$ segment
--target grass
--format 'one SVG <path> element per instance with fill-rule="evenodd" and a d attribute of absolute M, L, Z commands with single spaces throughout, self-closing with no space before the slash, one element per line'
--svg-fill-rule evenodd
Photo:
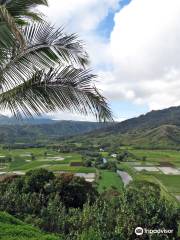
<path fill-rule="evenodd" d="M 118 169 L 124 171 L 126 171 L 133 179 L 135 177 L 136 173 L 136 172 L 132 166 L 130 164 L 126 163 L 119 163 L 121 164 L 117 164 Z"/>
<path fill-rule="evenodd" d="M 99 153 L 103 156 L 101 157 L 108 157 L 108 154 L 110 153 L 103 151 L 105 152 L 101 152 Z"/>
<path fill-rule="evenodd" d="M 80 173 L 78 172 L 87 173 L 95 172 L 95 168 L 76 167 L 72 167 L 68 165 L 72 162 L 82 162 L 82 158 L 80 154 L 74 153 L 60 153 L 52 150 L 48 150 L 44 148 L 29 148 L 27 149 L 21 149 L 5 150 L 1 149 L 0 152 L 0 156 L 11 156 L 12 160 L 6 167 L 4 164 L 4 168 L 5 167 L 2 171 L 23 171 L 25 172 L 33 169 L 40 168 L 45 168 L 54 171 L 70 171 L 74 173 Z M 60 157 L 65 159 L 63 160 L 57 160 L 52 158 L 54 157 Z M 32 157 L 27 155 L 28 154 L 32 154 L 36 157 L 32 161 Z M 31 160 L 28 163 L 27 160 Z M 44 154 L 47 153 L 47 155 Z"/>
<path fill-rule="evenodd" d="M 118 164 L 118 168 L 129 173 L 133 178 L 134 180 L 136 179 L 141 180 L 145 180 L 159 184 L 161 187 L 163 195 L 167 195 L 166 196 L 170 201 L 177 202 L 176 198 L 175 200 L 175 195 L 180 195 L 180 175 L 167 175 L 161 172 L 153 172 L 143 171 L 139 172 L 135 170 L 132 164 L 127 162 L 122 163 Z M 175 150 L 152 150 L 134 149 L 129 150 L 136 156 L 136 157 L 141 159 L 144 156 L 146 156 L 146 161 L 144 162 L 140 161 L 139 165 L 146 166 L 158 166 L 162 163 L 169 163 L 173 165 L 177 168 L 180 167 L 180 152 Z M 139 162 L 136 158 L 135 161 Z"/>
<path fill-rule="evenodd" d="M 155 177 L 160 181 L 161 181 L 164 186 L 166 186 L 166 188 L 167 188 L 169 192 L 174 193 L 178 195 L 179 194 L 180 196 L 180 176 L 178 175 L 168 175 L 160 174 L 156 174 Z"/>
<path fill-rule="evenodd" d="M 179 204 L 179 203 L 173 194 L 171 194 L 166 186 L 167 185 L 165 185 L 156 177 L 156 173 L 155 175 L 147 175 L 140 173 L 138 174 L 137 174 L 134 180 L 140 180 L 144 181 L 143 180 L 158 184 L 159 185 L 161 189 L 161 193 L 163 197 L 164 197 L 176 206 L 180 205 Z"/>
<path fill-rule="evenodd" d="M 50 234 L 46 234 L 42 232 L 38 229 L 29 225 L 26 224 L 8 214 L 3 212 L 0 212 L 0 239 L 3 240 L 40 240 L 38 239 L 45 240 L 61 240 L 63 239 L 59 236 L 52 235 Z"/>
<path fill-rule="evenodd" d="M 115 187 L 118 191 L 122 191 L 123 187 L 123 183 L 121 179 L 117 174 L 116 172 L 107 171 L 103 170 L 102 169 L 99 173 L 99 178 L 97 184 L 98 182 L 98 191 L 100 192 L 104 192 L 102 191 L 107 190 L 113 187 Z"/>
<path fill-rule="evenodd" d="M 54 165 L 46 167 L 48 170 L 55 171 L 62 171 L 76 173 L 94 173 L 96 172 L 95 168 L 87 167 L 79 167 L 64 165 L 65 166 L 56 165 L 52 166 Z"/>
<path fill-rule="evenodd" d="M 144 156 L 148 157 L 147 158 L 146 162 L 153 162 L 154 164 L 162 162 L 167 162 L 172 163 L 176 166 L 180 166 L 180 151 L 172 150 L 152 150 L 134 149 L 129 151 L 131 152 L 137 156 L 137 157 L 142 158 Z"/>

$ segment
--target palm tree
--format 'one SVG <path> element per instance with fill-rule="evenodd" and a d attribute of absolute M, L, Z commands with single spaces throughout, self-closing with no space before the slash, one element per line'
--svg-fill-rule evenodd
<path fill-rule="evenodd" d="M 4 17 L 4 13 L 2 12 L 6 12 L 6 15 L 8 15 L 8 17 L 13 17 L 15 22 L 20 25 L 22 25 L 26 24 L 28 19 L 33 20 L 38 20 L 36 21 L 42 20 L 42 14 L 36 10 L 35 12 L 35 8 L 41 5 L 49 6 L 47 0 L 0 0 L 0 17 Z"/>
<path fill-rule="evenodd" d="M 47 6 L 47 0 L 0 0 L 0 23 L 1 27 L 0 36 L 0 44 L 6 42 L 6 39 L 12 37 L 12 33 L 19 41 L 20 46 L 23 47 L 25 43 L 19 27 L 25 25 L 30 21 L 39 21 L 43 20 L 42 18 L 42 14 L 39 12 L 34 10 L 36 6 L 45 5 Z"/>
<path fill-rule="evenodd" d="M 103 97 L 92 83 L 96 76 L 92 74 L 90 70 L 86 69 L 88 62 L 88 56 L 85 51 L 82 43 L 75 34 L 66 35 L 62 29 L 55 30 L 50 24 L 40 20 L 40 16 L 30 10 L 36 4 L 47 4 L 47 2 L 42 0 L 31 0 L 26 1 L 18 0 L 0 0 L 0 23 L 2 22 L 0 29 L 0 86 L 1 90 L 0 97 L 0 110 L 10 110 L 17 117 L 21 119 L 22 115 L 29 116 L 57 110 L 66 110 L 79 112 L 86 115 L 90 113 L 94 114 L 98 120 L 112 120 L 112 115 L 104 97 Z M 40 22 L 26 20 L 28 16 Z M 18 10 L 13 3 L 20 4 Z M 20 28 L 21 19 L 23 22 Z"/>

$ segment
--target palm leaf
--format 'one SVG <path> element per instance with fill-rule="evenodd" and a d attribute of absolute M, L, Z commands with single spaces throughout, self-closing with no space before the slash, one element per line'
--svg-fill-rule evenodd
<path fill-rule="evenodd" d="M 40 5 L 46 5 L 47 7 L 47 1 L 45 0 L 0 0 L 0 24 L 2 28 L 1 30 L 0 37 L 0 44 L 4 44 L 5 43 L 7 38 L 11 39 L 12 41 L 12 34 L 14 39 L 15 37 L 17 42 L 18 40 L 18 46 L 19 44 L 22 49 L 24 47 L 25 43 L 23 36 L 19 28 L 19 26 L 23 26 L 28 24 L 28 19 L 35 21 L 43 21 L 42 16 L 44 15 L 35 10 L 36 7 Z"/>
<path fill-rule="evenodd" d="M 55 70 L 51 69 L 46 73 L 41 70 L 37 70 L 36 73 L 31 76 L 28 81 L 10 90 L 5 92 L 0 95 L 0 107 L 2 110 L 9 109 L 15 116 L 19 118 L 23 115 L 27 116 L 31 116 L 35 114 L 39 115 L 41 111 L 42 112 L 46 112 L 58 110 L 65 111 L 65 110 L 78 112 L 82 114 L 86 115 L 90 113 L 96 116 L 96 118 L 100 121 L 112 120 L 112 115 L 104 97 L 102 97 L 95 87 L 92 86 L 92 80 L 96 77 L 88 70 L 76 69 L 71 66 L 60 68 Z"/>
<path fill-rule="evenodd" d="M 12 16 L 16 18 L 23 17 L 23 18 L 27 16 L 25 15 L 32 12 L 35 13 L 35 12 L 31 10 L 34 9 L 39 6 L 42 5 L 48 6 L 47 0 L 0 0 L 0 5 L 4 5 L 8 11 L 11 15 Z"/>
<path fill-rule="evenodd" d="M 15 22 L 15 20 L 10 14 L 4 5 L 0 5 L 0 16 L 1 22 L 3 21 L 5 25 L 9 28 L 10 32 L 9 31 L 8 35 L 11 35 L 11 32 L 15 37 L 16 39 L 19 43 L 21 48 L 24 48 L 25 44 L 25 41 L 21 32 L 17 26 Z M 2 39 L 2 36 L 1 37 Z"/>
<path fill-rule="evenodd" d="M 88 63 L 88 58 L 87 54 L 84 50 L 83 46 L 81 42 L 75 34 L 68 35 L 64 34 L 63 29 L 56 30 L 51 26 L 44 22 L 39 23 L 35 23 L 25 27 L 23 31 L 25 42 L 25 47 L 23 50 L 18 48 L 18 44 L 13 45 L 7 52 L 7 49 L 0 48 L 0 52 L 6 52 L 7 56 L 2 59 L 0 63 L 0 83 L 2 83 L 6 89 L 12 88 L 12 87 L 23 82 L 28 78 L 30 74 L 35 73 L 35 69 L 34 66 L 40 70 L 45 68 L 54 67 L 56 63 L 63 65 L 71 65 L 83 67 Z"/>

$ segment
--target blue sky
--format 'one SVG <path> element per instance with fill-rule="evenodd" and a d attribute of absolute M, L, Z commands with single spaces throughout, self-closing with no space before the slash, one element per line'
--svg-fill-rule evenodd
<path fill-rule="evenodd" d="M 97 30 L 100 35 L 104 35 L 102 36 L 108 39 L 106 40 L 108 40 L 112 30 L 114 26 L 114 16 L 117 11 L 121 11 L 120 10 L 131 2 L 131 0 L 122 0 L 124 1 L 119 1 L 120 6 L 119 7 L 116 11 L 110 10 L 108 14 L 99 25 L 97 29 Z"/>
<path fill-rule="evenodd" d="M 167 107 L 180 105 L 180 53 L 180 47 L 179 43 L 180 39 L 180 0 L 174 0 L 172 5 L 169 0 L 75 0 L 49 0 L 49 8 L 43 9 L 44 13 L 49 17 L 49 20 L 57 26 L 65 25 L 67 32 L 76 32 L 84 41 L 91 60 L 91 67 L 99 77 L 97 85 L 107 99 L 114 113 L 115 118 L 118 120 L 134 117 L 152 110 L 162 109 Z M 67 119 L 71 119 L 94 120 L 90 117 L 86 118 L 79 116 L 66 113 L 55 113 L 52 118 Z"/>

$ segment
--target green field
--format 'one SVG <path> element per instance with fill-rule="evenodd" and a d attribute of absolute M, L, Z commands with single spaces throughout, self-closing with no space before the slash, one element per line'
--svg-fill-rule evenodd
<path fill-rule="evenodd" d="M 94 173 L 96 169 L 92 168 L 89 168 L 81 166 L 71 166 L 71 163 L 76 162 L 82 162 L 82 158 L 80 154 L 74 153 L 60 153 L 56 151 L 50 150 L 48 150 L 44 148 L 29 148 L 31 149 L 26 149 L 4 150 L 0 149 L 0 171 L 3 172 L 11 172 L 16 171 L 26 172 L 33 169 L 40 168 L 45 168 L 52 171 L 67 171 L 75 173 Z M 3 157 L 11 157 L 11 161 L 7 163 L 3 163 Z"/>
<path fill-rule="evenodd" d="M 55 235 L 51 234 L 47 234 L 43 233 L 38 229 L 36 228 L 26 224 L 8 214 L 3 212 L 0 212 L 0 239 L 3 240 L 35 240 L 39 239 L 44 240 L 60 240 L 62 239 L 60 236 L 56 237 Z"/>
<path fill-rule="evenodd" d="M 98 191 L 100 192 L 104 192 L 102 191 L 107 190 L 113 188 L 117 189 L 118 191 L 122 191 L 123 187 L 123 183 L 121 179 L 117 174 L 117 173 L 109 171 L 104 171 L 106 170 L 102 171 L 102 169 L 99 173 L 98 187 Z"/>
<path fill-rule="evenodd" d="M 169 176 L 162 174 L 164 175 L 160 174 L 156 174 L 156 176 L 155 177 L 167 188 L 170 193 L 173 193 L 178 195 L 179 194 L 180 196 L 180 176 L 178 175 L 167 175 Z"/>
<path fill-rule="evenodd" d="M 30 170 L 40 168 L 45 168 L 51 171 L 57 172 L 64 171 L 62 172 L 83 173 L 94 173 L 99 172 L 99 178 L 97 177 L 97 181 L 98 191 L 101 192 L 114 186 L 118 191 L 122 191 L 123 184 L 121 178 L 114 172 L 103 170 L 98 170 L 94 167 L 90 167 L 78 166 L 70 166 L 74 162 L 82 162 L 82 155 L 75 153 L 62 153 L 57 151 L 44 148 L 28 148 L 26 149 L 18 149 L 6 150 L 0 149 L 0 172 L 19 172 L 24 173 Z M 146 171 L 141 171 L 139 172 L 135 170 L 134 166 L 151 166 L 158 167 L 164 164 L 170 164 L 170 166 L 176 168 L 176 169 L 180 168 L 180 152 L 175 150 L 150 150 L 134 149 L 130 148 L 129 151 L 135 155 L 136 159 L 129 161 L 125 162 L 117 163 L 117 166 L 120 170 L 128 172 L 130 176 L 134 179 L 146 179 L 158 183 L 168 192 L 174 196 L 180 196 L 180 175 L 171 175 L 165 174 L 161 171 L 156 172 Z M 101 152 L 102 157 L 106 157 L 108 161 L 115 160 L 110 157 L 108 152 Z M 3 162 L 3 157 L 8 157 L 12 160 L 8 162 Z M 145 156 L 147 160 L 143 162 L 141 158 Z M 127 150 L 124 146 L 122 150 Z"/>
<path fill-rule="evenodd" d="M 131 152 L 137 156 L 141 158 L 144 156 L 146 156 L 147 157 L 146 162 L 151 163 L 157 164 L 165 162 L 168 162 L 173 164 L 178 167 L 180 167 L 180 151 L 174 150 L 150 150 L 134 149 L 129 151 Z"/>
<path fill-rule="evenodd" d="M 180 168 L 180 151 L 174 150 L 153 150 L 133 149 L 128 150 L 136 156 L 136 157 L 137 158 L 132 161 L 123 162 L 117 165 L 119 169 L 127 172 L 132 176 L 134 180 L 145 180 L 149 181 L 154 182 L 160 185 L 165 194 L 169 194 L 171 199 L 171 195 L 175 200 L 175 196 L 180 196 L 180 174 L 166 174 L 160 169 L 159 168 L 166 166 L 177 170 Z M 138 171 L 134 168 L 137 167 L 154 167 L 158 168 L 160 170 L 158 171 L 148 171 L 144 170 L 142 171 Z M 142 157 L 146 156 L 146 161 L 142 161 Z"/>

